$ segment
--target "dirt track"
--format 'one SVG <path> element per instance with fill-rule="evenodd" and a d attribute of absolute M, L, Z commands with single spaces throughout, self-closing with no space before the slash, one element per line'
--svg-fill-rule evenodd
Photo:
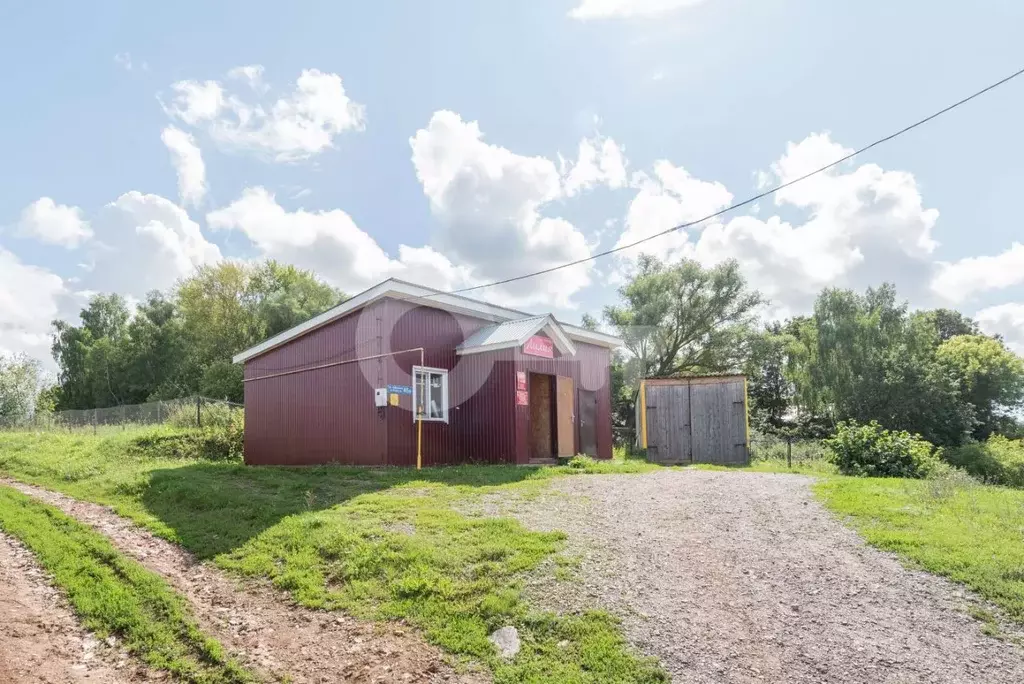
<path fill-rule="evenodd" d="M 102 684 L 123 684 L 146 681 L 146 672 L 116 648 L 100 642 L 82 628 L 62 595 L 51 586 L 45 573 L 38 566 L 33 555 L 13 538 L 0 532 L 0 682 L 7 684 L 79 684 L 87 682 Z"/>
<path fill-rule="evenodd" d="M 437 648 L 429 645 L 412 630 L 397 624 L 382 625 L 358 621 L 336 613 L 309 610 L 293 605 L 285 595 L 268 588 L 250 586 L 243 588 L 216 568 L 200 563 L 176 545 L 156 537 L 105 508 L 19 482 L 0 478 L 0 482 L 52 505 L 107 535 L 117 547 L 169 581 L 188 601 L 202 628 L 220 641 L 241 662 L 270 680 L 286 679 L 297 684 L 347 682 L 362 684 L 382 682 L 480 682 L 483 677 L 454 674 Z M 89 682 L 107 680 L 88 678 Z"/>
<path fill-rule="evenodd" d="M 964 610 L 971 597 L 960 587 L 930 574 L 905 569 L 894 557 L 871 548 L 812 499 L 809 478 L 790 475 L 695 471 L 666 471 L 638 476 L 582 476 L 558 479 L 552 486 L 559 494 L 532 502 L 490 501 L 489 514 L 504 509 L 535 529 L 568 531 L 570 550 L 583 554 L 580 583 L 539 580 L 530 592 L 553 608 L 570 611 L 583 606 L 604 606 L 623 617 L 628 639 L 647 653 L 658 656 L 677 682 L 726 683 L 774 682 L 995 684 L 1024 682 L 1024 648 L 986 636 Z"/>

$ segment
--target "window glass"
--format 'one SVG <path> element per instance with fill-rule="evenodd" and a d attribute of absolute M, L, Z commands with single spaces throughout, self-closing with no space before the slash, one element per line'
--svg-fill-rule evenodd
<path fill-rule="evenodd" d="M 447 421 L 448 415 L 447 399 L 448 391 L 448 371 L 414 367 L 414 421 L 420 414 L 425 421 Z"/>

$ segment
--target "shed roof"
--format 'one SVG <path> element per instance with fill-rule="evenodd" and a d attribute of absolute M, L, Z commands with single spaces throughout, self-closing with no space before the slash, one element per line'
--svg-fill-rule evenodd
<path fill-rule="evenodd" d="M 531 314 L 458 295 L 392 278 L 385 281 L 346 300 L 339 305 L 235 355 L 232 360 L 236 363 L 241 363 L 274 349 L 385 297 L 400 299 L 452 312 L 466 314 L 496 323 L 523 319 Z M 622 340 L 614 336 L 563 323 L 557 323 L 568 339 L 609 348 L 622 347 Z"/>
<path fill-rule="evenodd" d="M 544 331 L 563 355 L 574 355 L 576 350 L 568 336 L 552 315 L 548 314 L 507 321 L 483 328 L 474 333 L 457 347 L 457 353 L 462 355 L 520 346 L 539 332 Z"/>

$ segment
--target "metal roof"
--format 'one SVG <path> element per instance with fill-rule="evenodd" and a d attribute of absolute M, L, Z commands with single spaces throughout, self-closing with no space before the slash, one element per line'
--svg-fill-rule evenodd
<path fill-rule="evenodd" d="M 551 315 L 547 315 L 527 317 L 504 322 L 483 328 L 472 334 L 456 348 L 458 354 L 469 354 L 522 345 L 528 339 L 542 330 L 546 331 L 561 353 L 571 355 L 575 354 L 575 347 L 560 325 Z"/>
<path fill-rule="evenodd" d="M 419 303 L 425 306 L 466 314 L 493 321 L 517 321 L 526 318 L 542 318 L 504 307 L 499 306 L 392 278 L 350 298 L 339 305 L 235 355 L 232 361 L 239 363 L 249 360 L 357 310 L 382 297 L 391 297 Z M 622 340 L 615 336 L 563 323 L 556 323 L 559 333 L 569 339 L 614 349 L 622 345 Z"/>
<path fill-rule="evenodd" d="M 488 345 L 493 345 L 517 342 L 522 338 L 533 335 L 543 324 L 547 320 L 547 316 L 537 316 L 533 317 L 509 321 L 483 328 L 471 335 L 458 348 L 469 348 Z"/>

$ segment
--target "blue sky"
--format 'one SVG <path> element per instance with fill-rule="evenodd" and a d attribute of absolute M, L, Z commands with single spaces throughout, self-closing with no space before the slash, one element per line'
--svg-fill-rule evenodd
<path fill-rule="evenodd" d="M 156 5 L 123 2 L 5 3 L 0 12 L 0 64 L 7 105 L 0 114 L 0 349 L 46 356 L 49 320 L 74 315 L 91 292 L 112 290 L 137 298 L 219 258 L 276 257 L 311 269 L 351 293 L 392 275 L 446 288 L 471 285 L 575 259 L 707 213 L 888 133 L 1024 65 L 1024 5 L 1010 0 L 972 3 L 780 0 L 594 0 L 335 3 L 185 2 Z M 1024 245 L 1016 198 L 1022 182 L 1024 79 L 1018 80 L 823 177 L 710 226 L 650 243 L 646 250 L 666 258 L 739 259 L 750 280 L 774 301 L 770 316 L 802 312 L 823 285 L 860 287 L 893 280 L 915 306 L 956 305 L 1024 349 Z M 635 252 L 511 287 L 486 291 L 486 297 L 571 320 L 611 302 Z"/>

